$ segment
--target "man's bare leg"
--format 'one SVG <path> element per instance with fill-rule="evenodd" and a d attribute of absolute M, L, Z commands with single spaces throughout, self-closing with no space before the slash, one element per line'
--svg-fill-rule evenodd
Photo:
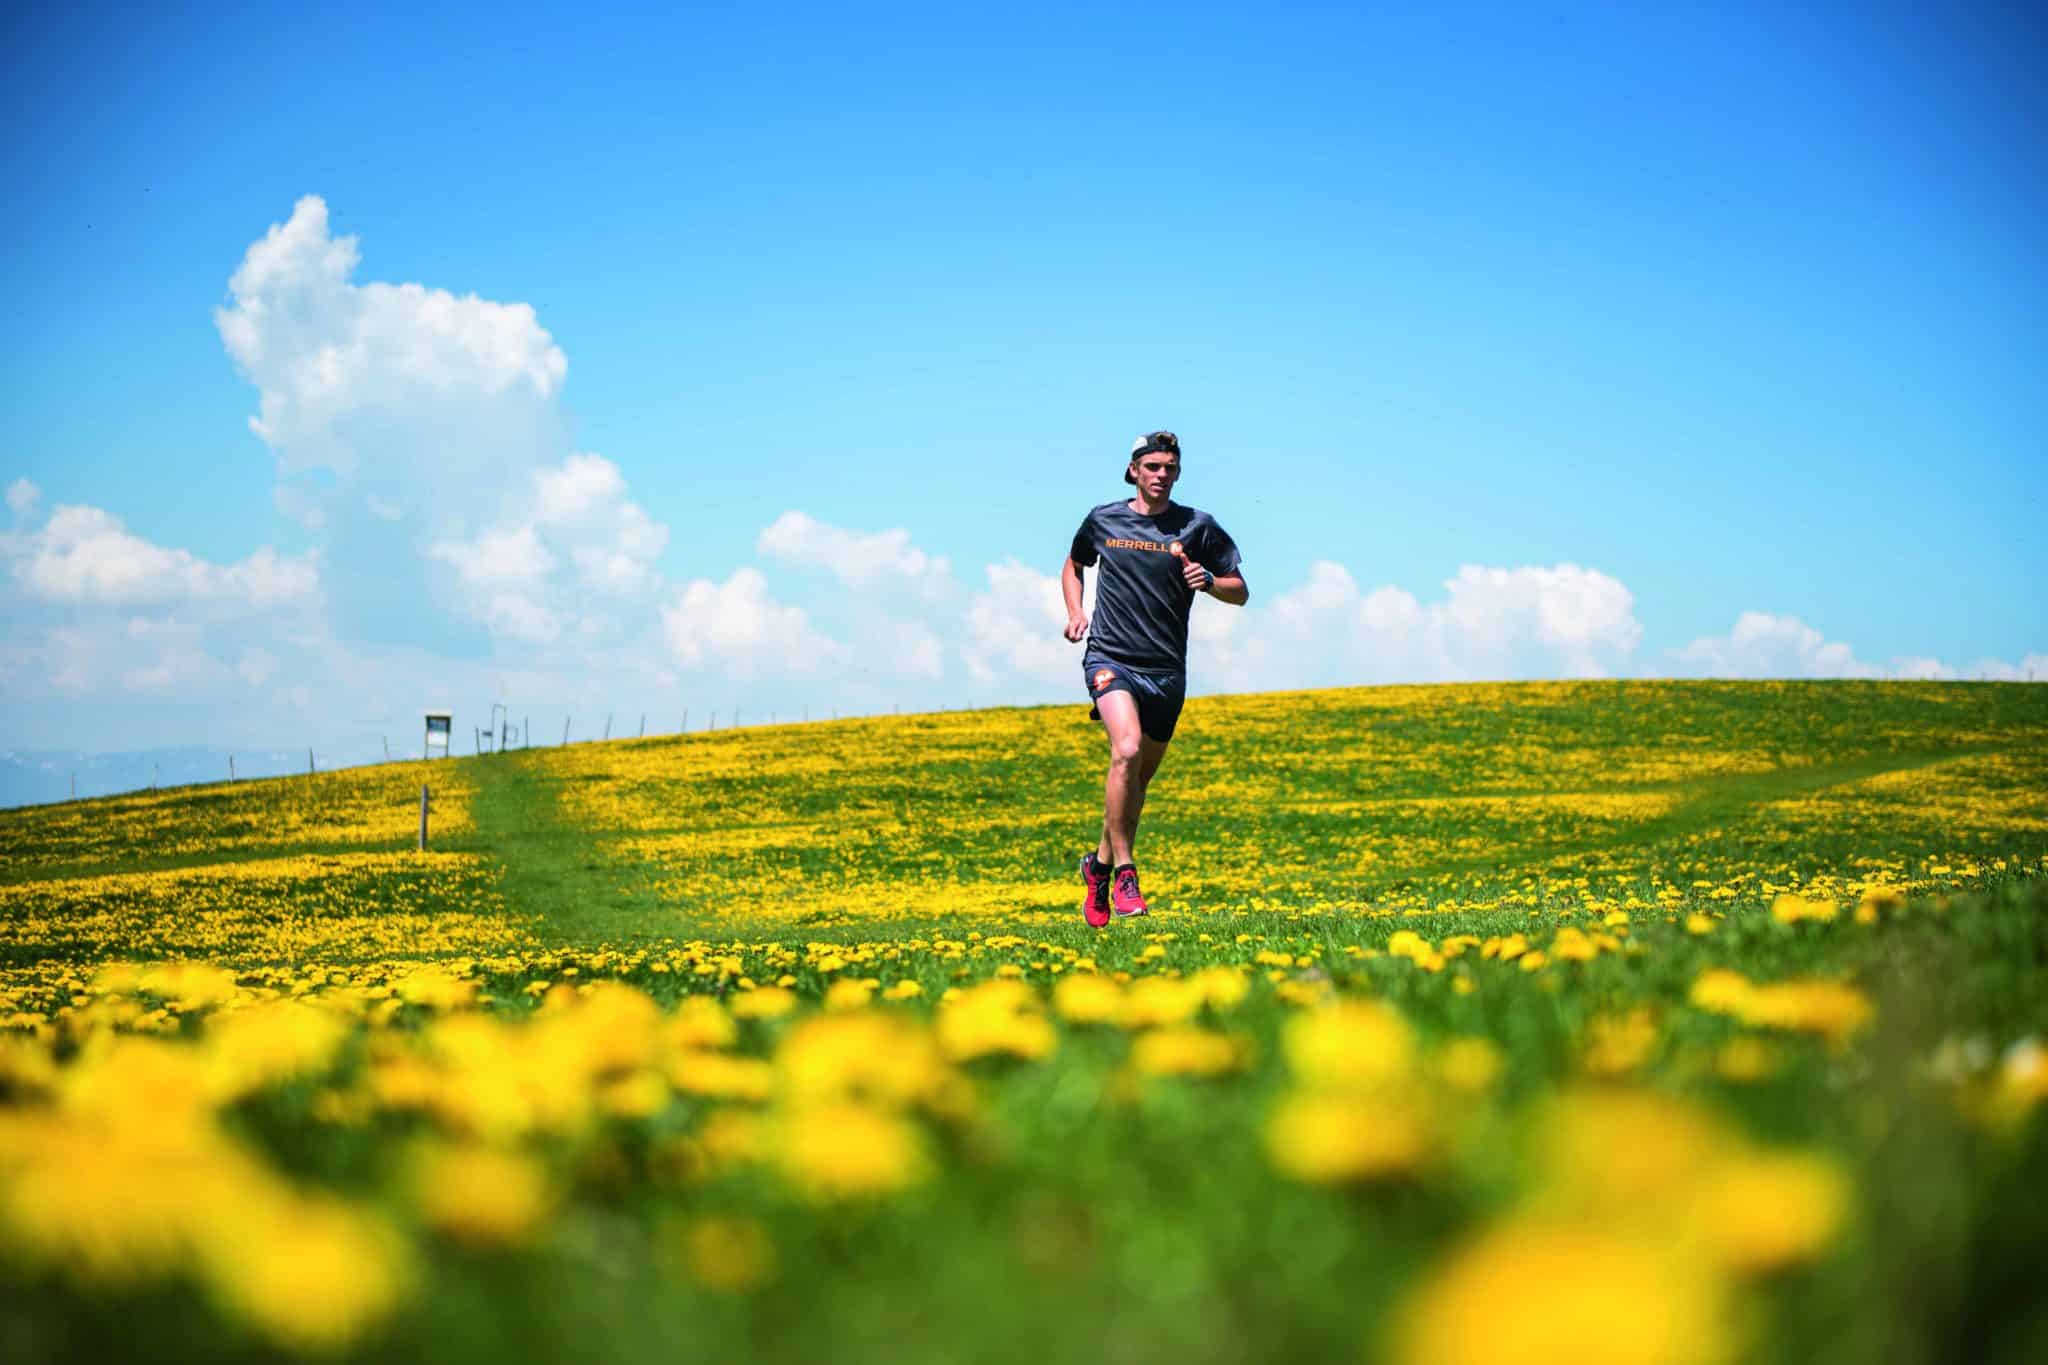
<path fill-rule="evenodd" d="M 1099 863 L 1108 869 L 1134 862 L 1133 851 L 1139 821 L 1147 789 L 1164 756 L 1168 744 L 1142 735 L 1135 700 L 1126 692 L 1110 692 L 1096 700 L 1110 744 L 1110 765 L 1106 782 L 1103 830 L 1096 855 Z"/>

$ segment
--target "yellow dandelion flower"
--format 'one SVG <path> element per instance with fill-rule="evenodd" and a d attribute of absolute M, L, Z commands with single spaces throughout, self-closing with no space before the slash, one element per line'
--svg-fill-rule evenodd
<path fill-rule="evenodd" d="M 203 1262 L 209 1288 L 230 1312 L 273 1341 L 299 1351 L 333 1351 L 347 1346 L 384 1320 L 409 1292 L 413 1269 L 403 1243 L 383 1223 L 335 1199 L 294 1198 L 257 1212 L 245 1209 L 237 1227 L 207 1240 Z"/>
<path fill-rule="evenodd" d="M 739 1019 L 772 1019 L 784 1017 L 795 1009 L 798 1000 L 794 992 L 782 987 L 770 986 L 757 988 L 737 995 L 729 1006 L 732 1016 Z"/>
<path fill-rule="evenodd" d="M 1715 1365 L 1734 1353 L 1726 1289 L 1718 1278 L 1680 1260 L 1663 1246 L 1592 1226 L 1517 1220 L 1486 1231 L 1424 1280 L 1398 1313 L 1392 1358 L 1403 1365 Z"/>
<path fill-rule="evenodd" d="M 847 978 L 834 981 L 827 990 L 823 1002 L 825 1009 L 836 1012 L 865 1009 L 874 995 L 873 988 L 864 980 Z"/>
<path fill-rule="evenodd" d="M 1805 1152 L 1744 1155 L 1702 1173 L 1692 1200 L 1693 1230 L 1730 1269 L 1749 1274 L 1765 1274 L 1814 1261 L 1833 1242 L 1850 1206 L 1850 1185 L 1840 1169 L 1823 1157 Z"/>
<path fill-rule="evenodd" d="M 1791 925 L 1803 922 L 1830 923 L 1836 919 L 1838 911 L 1836 902 L 1809 898 L 1790 892 L 1778 895 L 1773 901 L 1770 913 L 1779 924 Z"/>
<path fill-rule="evenodd" d="M 1248 1060 L 1248 1049 L 1242 1040 L 1201 1028 L 1184 1026 L 1150 1031 L 1138 1036 L 1132 1045 L 1131 1062 L 1137 1073 L 1155 1077 L 1172 1076 L 1213 1077 L 1238 1069 Z"/>
<path fill-rule="evenodd" d="M 736 1040 L 737 1031 L 731 1017 L 717 1001 L 707 996 L 687 996 L 678 1002 L 664 1029 L 664 1041 L 669 1048 L 676 1050 L 726 1048 Z"/>
<path fill-rule="evenodd" d="M 1054 1051 L 1058 1039 L 1050 1022 L 1041 1014 L 1038 999 L 1028 986 L 1014 981 L 991 981 L 957 994 L 940 1009 L 937 1016 L 937 1038 L 943 1053 L 954 1061 L 964 1061 L 988 1055 L 1008 1055 L 1030 1060 L 1043 1059 Z"/>
<path fill-rule="evenodd" d="M 733 1056 L 725 1053 L 691 1051 L 678 1054 L 670 1063 L 668 1079 L 677 1091 L 698 1096 L 753 1101 L 766 1101 L 773 1093 L 775 1080 L 773 1066 L 756 1058 Z"/>
<path fill-rule="evenodd" d="M 1282 1173 L 1297 1179 L 1320 1183 L 1342 1183 L 1404 1175 L 1418 1169 L 1429 1152 L 1430 1132 L 1420 1113 L 1409 1104 L 1350 1094 L 1300 1093 L 1285 1097 L 1270 1115 L 1264 1134 L 1271 1161 Z"/>
<path fill-rule="evenodd" d="M 1640 1068 L 1656 1049 L 1659 1033 L 1654 1015 L 1647 1008 L 1639 1008 L 1624 1014 L 1597 1018 L 1589 1024 L 1587 1044 L 1581 1060 L 1587 1071 L 1595 1075 L 1608 1076 L 1622 1075 Z"/>
<path fill-rule="evenodd" d="M 813 1105 L 828 1102 L 865 1101 L 889 1108 L 926 1102 L 938 1093 L 949 1072 L 927 1028 L 897 1012 L 877 1012 L 812 1016 L 793 1028 L 776 1053 L 774 1066 L 786 1094 L 795 1105 Z"/>
<path fill-rule="evenodd" d="M 925 1180 L 931 1171 L 921 1132 L 907 1120 L 859 1103 L 829 1103 L 791 1110 L 778 1124 L 775 1157 L 783 1176 L 804 1195 L 818 1201 L 842 1201 L 894 1194 Z"/>
<path fill-rule="evenodd" d="M 419 1149 L 413 1157 L 408 1181 L 423 1223 L 459 1242 L 482 1247 L 509 1247 L 527 1244 L 553 1209 L 554 1197 L 546 1174 L 533 1158 L 507 1150 L 477 1146 L 445 1146 L 436 1144 Z"/>
<path fill-rule="evenodd" d="M 1114 1022 L 1120 1017 L 1124 1004 L 1125 990 L 1114 981 L 1093 972 L 1080 972 L 1063 977 L 1053 991 L 1053 1007 L 1060 1017 L 1072 1023 L 1093 1024 Z"/>
<path fill-rule="evenodd" d="M 1500 1050 L 1487 1039 L 1475 1037 L 1451 1039 L 1436 1056 L 1436 1069 L 1445 1084 L 1453 1089 L 1469 1093 L 1483 1092 L 1492 1088 L 1505 1066 L 1505 1060 Z"/>
<path fill-rule="evenodd" d="M 1304 1086 L 1328 1089 L 1381 1088 L 1407 1080 L 1413 1069 L 1416 1047 L 1412 1029 L 1396 1011 L 1375 1001 L 1348 1000 L 1295 1016 L 1287 1022 L 1282 1044 L 1294 1074 Z"/>

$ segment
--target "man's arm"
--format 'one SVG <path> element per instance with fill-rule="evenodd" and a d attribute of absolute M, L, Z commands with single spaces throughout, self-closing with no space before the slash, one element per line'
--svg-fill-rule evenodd
<path fill-rule="evenodd" d="M 1240 570 L 1227 575 L 1217 575 L 1192 559 L 1186 559 L 1183 565 L 1184 581 L 1192 591 L 1205 591 L 1228 605 L 1244 605 L 1248 600 L 1248 588 Z"/>
<path fill-rule="evenodd" d="M 1082 608 L 1083 590 L 1082 570 L 1076 564 L 1070 555 L 1064 561 L 1061 573 L 1062 592 L 1068 615 L 1068 622 L 1064 631 L 1065 638 L 1071 642 L 1079 642 L 1086 632 L 1089 622 Z"/>
<path fill-rule="evenodd" d="M 1242 606 L 1248 601 L 1249 591 L 1241 572 L 1226 576 L 1215 576 L 1206 590 L 1215 598 L 1229 605 Z"/>

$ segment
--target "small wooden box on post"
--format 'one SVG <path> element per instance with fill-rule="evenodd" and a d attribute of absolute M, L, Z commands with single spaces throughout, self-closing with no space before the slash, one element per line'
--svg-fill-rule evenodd
<path fill-rule="evenodd" d="M 444 710 L 429 710 L 424 713 L 425 729 L 423 748 L 423 758 L 434 758 L 438 749 L 440 757 L 448 757 L 450 753 L 450 738 L 452 731 L 452 713 Z"/>

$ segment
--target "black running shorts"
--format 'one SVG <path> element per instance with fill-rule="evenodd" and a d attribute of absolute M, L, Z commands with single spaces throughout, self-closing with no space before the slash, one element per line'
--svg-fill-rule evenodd
<path fill-rule="evenodd" d="M 1137 705 L 1142 734 L 1162 744 L 1172 739 L 1185 699 L 1185 674 L 1140 671 L 1100 657 L 1083 660 L 1084 683 L 1092 700 L 1112 691 L 1123 691 L 1132 695 Z M 1100 719 L 1099 708 L 1091 706 L 1090 719 Z"/>

